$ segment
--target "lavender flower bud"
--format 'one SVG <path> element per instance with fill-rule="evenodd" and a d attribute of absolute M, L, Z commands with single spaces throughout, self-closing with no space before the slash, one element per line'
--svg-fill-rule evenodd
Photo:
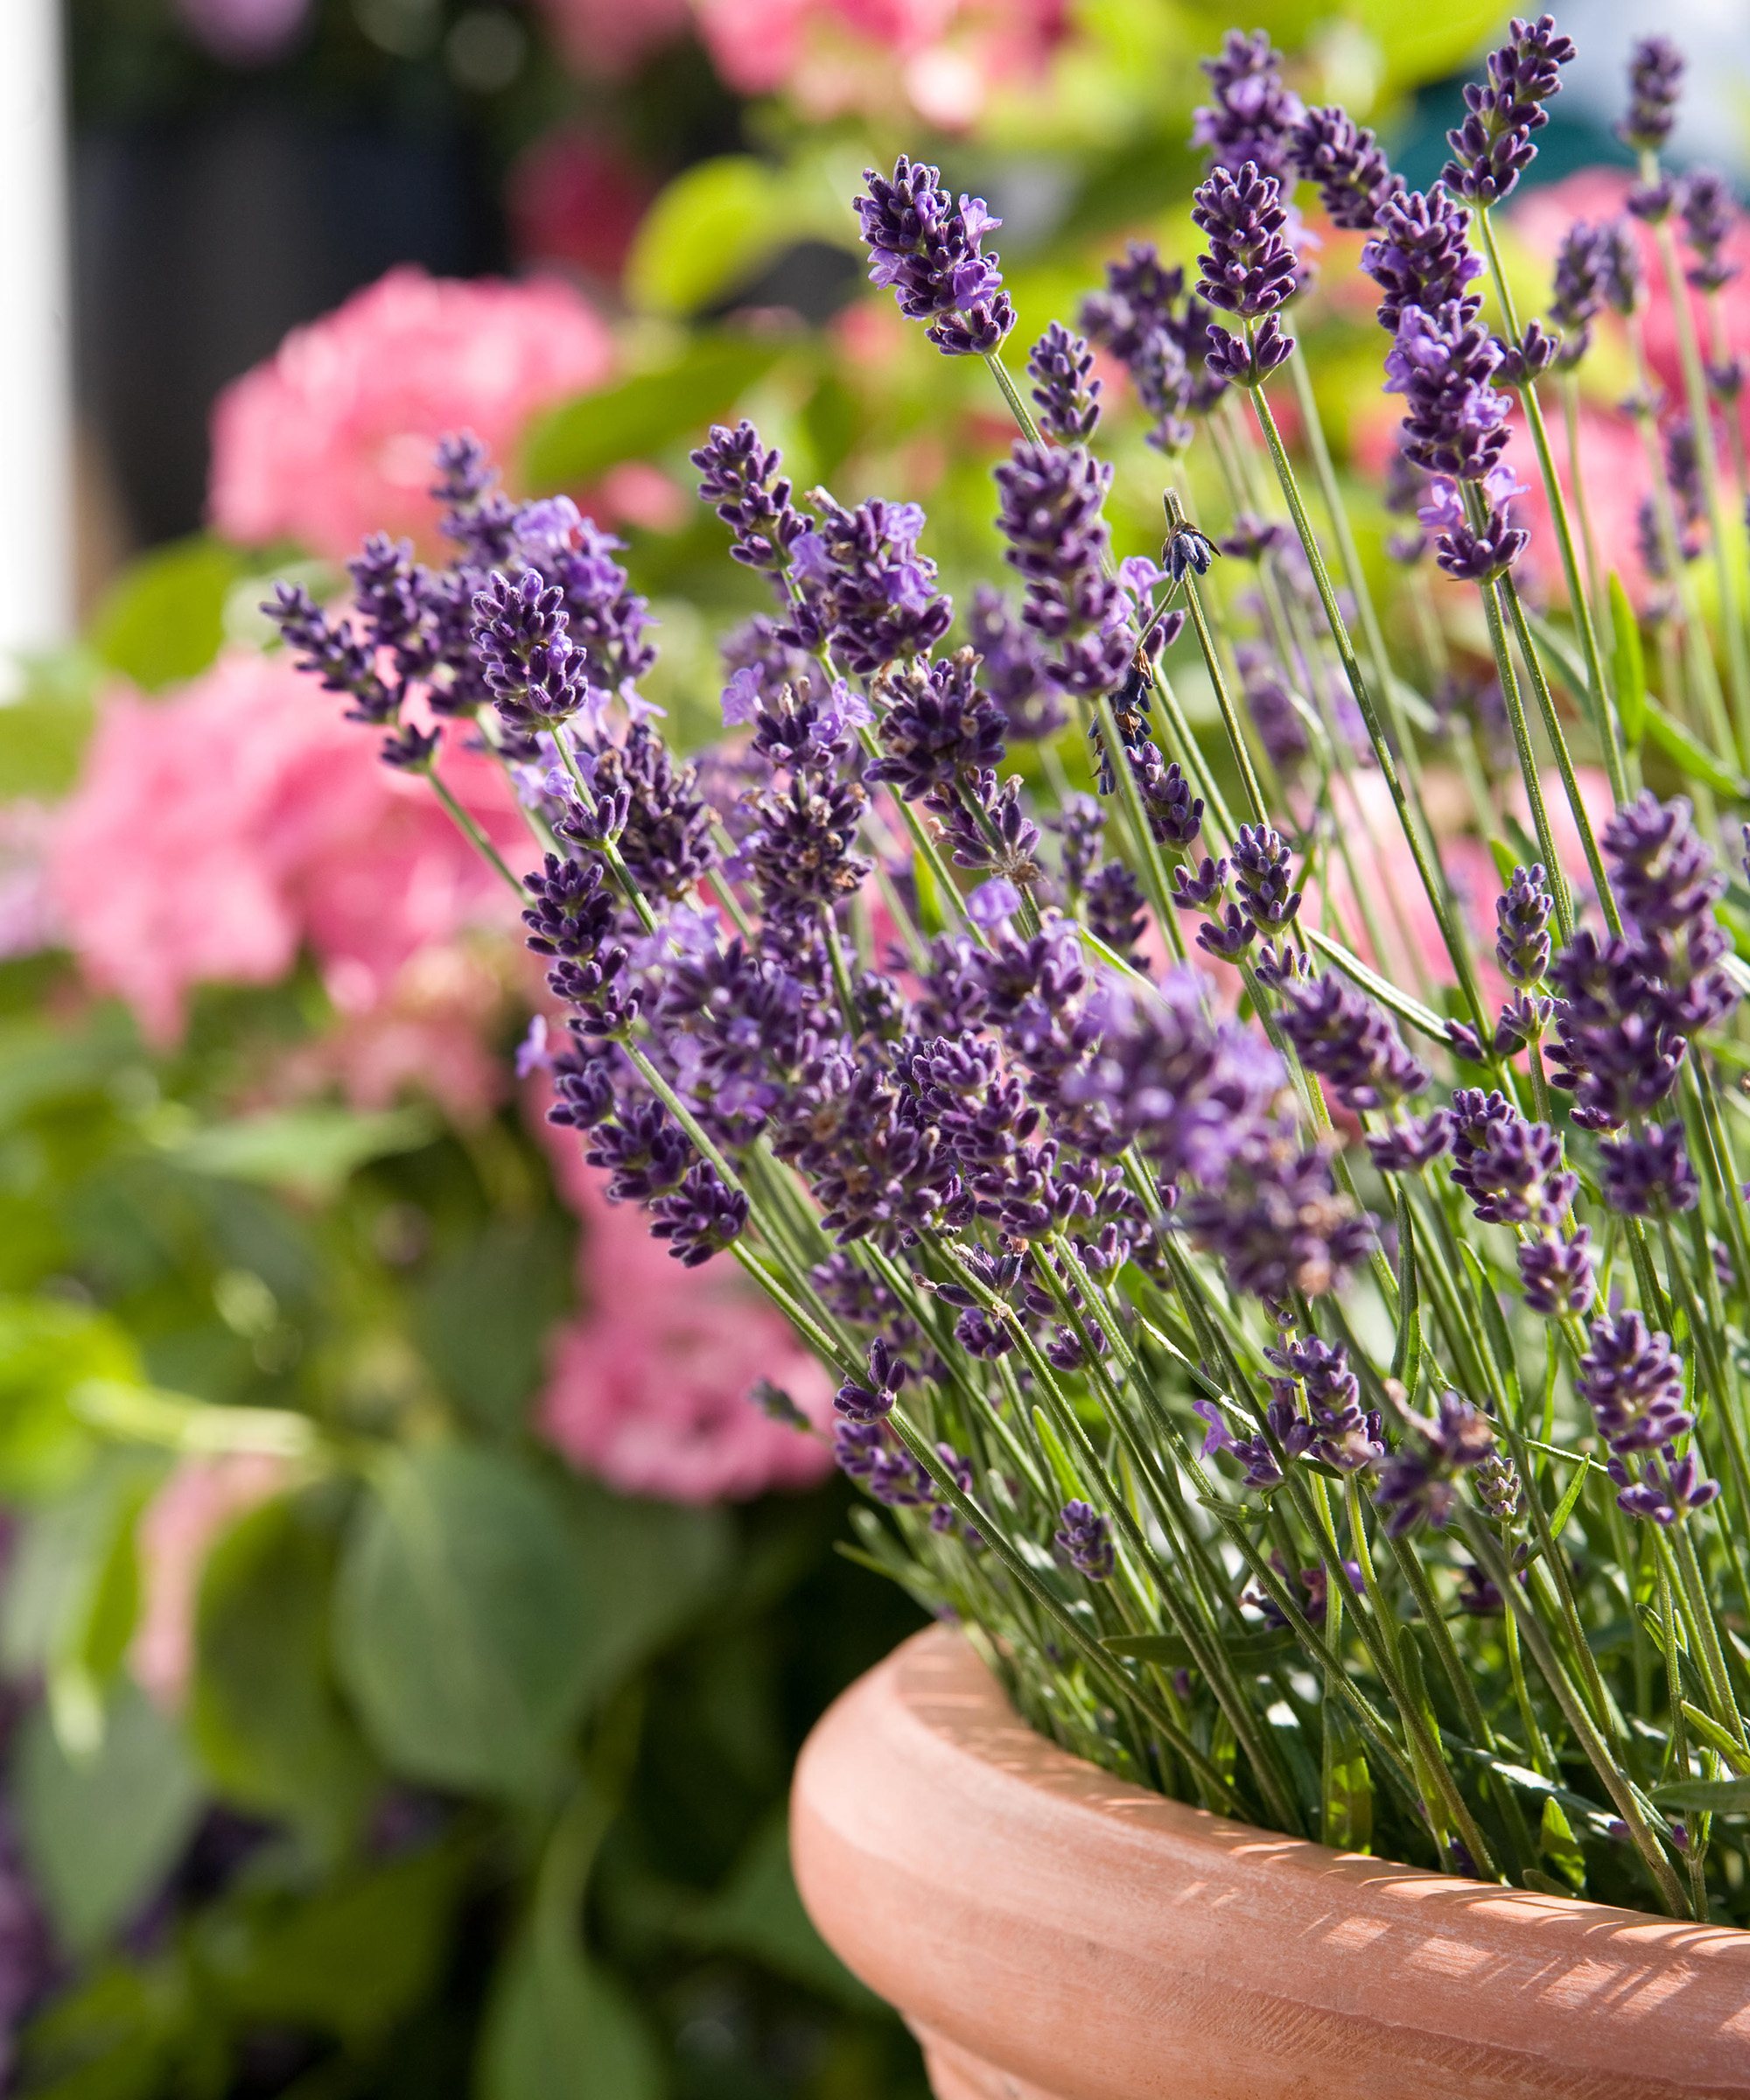
<path fill-rule="evenodd" d="M 1034 382 L 1032 396 L 1043 431 L 1063 444 L 1090 441 L 1100 418 L 1102 382 L 1092 376 L 1094 357 L 1086 342 L 1054 320 L 1029 354 L 1027 372 Z"/>
<path fill-rule="evenodd" d="M 1642 1136 L 1625 1138 L 1601 1146 L 1602 1190 L 1607 1207 L 1621 1214 L 1656 1217 L 1691 1210 L 1699 1201 L 1699 1183 L 1687 1153 L 1682 1124 L 1676 1124 L 1648 1126 Z"/>
<path fill-rule="evenodd" d="M 1557 1319 L 1586 1312 L 1593 1299 L 1598 1255 L 1588 1228 L 1581 1225 L 1570 1240 L 1540 1239 L 1521 1242 L 1516 1256 L 1527 1308 L 1542 1318 Z"/>
<path fill-rule="evenodd" d="M 1410 1433 L 1384 1463 L 1374 1502 L 1386 1514 L 1385 1528 L 1389 1536 L 1399 1537 L 1424 1521 L 1436 1530 L 1446 1526 L 1457 1500 L 1457 1474 L 1478 1466 L 1494 1451 L 1494 1434 L 1487 1417 L 1453 1391 L 1441 1395 L 1436 1418 L 1411 1418 Z M 1491 1478 L 1491 1492 L 1499 1492 L 1499 1481 Z"/>
<path fill-rule="evenodd" d="M 608 1200 L 646 1203 L 680 1184 L 694 1156 L 690 1144 L 661 1101 L 648 1101 L 622 1107 L 615 1121 L 595 1127 L 584 1153 L 588 1165 L 609 1171 Z"/>
<path fill-rule="evenodd" d="M 1247 908 L 1260 926 L 1280 926 L 1292 920 L 1298 911 L 1302 892 L 1291 887 L 1292 878 L 1291 852 L 1278 833 L 1263 825 L 1241 825 L 1232 848 L 1233 879 L 1245 899 Z"/>
<path fill-rule="evenodd" d="M 1083 447 L 1040 447 L 1019 440 L 995 471 L 1001 500 L 998 523 L 1009 543 L 1006 557 L 1027 581 L 1025 621 L 1046 642 L 1047 673 L 1067 691 L 1094 696 L 1124 684 L 1136 648 L 1126 622 L 1124 595 L 1101 570 L 1109 537 L 1102 510 L 1112 469 L 1094 460 Z"/>
<path fill-rule="evenodd" d="M 1372 130 L 1360 128 L 1342 108 L 1334 105 L 1309 109 L 1292 130 L 1287 144 L 1297 173 L 1319 186 L 1322 207 L 1334 226 L 1348 230 L 1373 231 L 1382 205 L 1404 188 L 1404 178 L 1392 172 Z"/>
<path fill-rule="evenodd" d="M 1207 368 L 1227 383 L 1246 388 L 1255 388 L 1292 354 L 1295 340 L 1283 331 L 1275 314 L 1267 317 L 1254 333 L 1250 346 L 1242 336 L 1233 335 L 1213 323 L 1208 329 Z"/>
<path fill-rule="evenodd" d="M 806 519 L 793 507 L 791 481 L 779 474 L 782 456 L 777 448 L 766 448 L 752 424 L 744 419 L 734 431 L 713 425 L 707 444 L 689 455 L 702 476 L 698 494 L 734 532 L 733 559 L 774 577 L 782 576 L 794 542 L 808 529 Z"/>
<path fill-rule="evenodd" d="M 1227 32 L 1220 56 L 1201 62 L 1215 97 L 1213 104 L 1194 109 L 1191 144 L 1207 149 L 1210 167 L 1236 172 L 1249 160 L 1265 174 L 1281 178 L 1290 172 L 1294 156 L 1293 130 L 1304 116 L 1300 100 L 1281 84 L 1282 59 L 1263 29 L 1248 37 L 1235 28 Z"/>
<path fill-rule="evenodd" d="M 1283 234 L 1288 220 L 1278 181 L 1249 160 L 1234 174 L 1220 167 L 1194 192 L 1192 217 L 1209 244 L 1199 259 L 1201 294 L 1214 306 L 1242 318 L 1257 319 L 1278 310 L 1296 289 L 1297 266 L 1292 248 Z"/>
<path fill-rule="evenodd" d="M 795 538 L 791 555 L 798 596 L 790 626 L 779 630 L 787 641 L 812 649 L 826 642 L 849 671 L 871 676 L 893 662 L 928 652 L 950 626 L 953 612 L 952 599 L 935 592 L 936 564 L 917 551 L 927 519 L 918 505 L 872 499 L 848 510 L 818 488 L 809 496 L 818 513 L 818 522 Z"/>
<path fill-rule="evenodd" d="M 1092 932 L 1124 961 L 1138 966 L 1137 950 L 1146 928 L 1144 894 L 1134 875 L 1124 862 L 1107 861 L 1088 882 L 1085 896 L 1086 920 Z"/>
<path fill-rule="evenodd" d="M 1704 292 L 1717 292 L 1739 275 L 1742 265 L 1726 259 L 1722 251 L 1735 226 L 1739 212 L 1737 200 L 1726 179 L 1715 171 L 1704 169 L 1692 172 L 1684 182 L 1681 206 L 1687 242 L 1696 259 L 1685 273 L 1689 283 Z"/>
<path fill-rule="evenodd" d="M 557 585 L 547 585 L 538 572 L 528 569 L 515 582 L 495 571 L 475 598 L 474 645 L 483 667 L 486 683 L 501 718 L 512 728 L 534 732 L 559 726 L 588 706 L 592 698 L 582 662 L 568 638 L 569 616 L 563 607 L 564 593 Z"/>
<path fill-rule="evenodd" d="M 1638 246 L 1627 222 L 1620 219 L 1600 228 L 1598 234 L 1600 274 L 1606 303 L 1618 313 L 1627 317 L 1636 311 L 1644 298 L 1644 276 Z"/>
<path fill-rule="evenodd" d="M 889 670 L 877 682 L 876 698 L 882 705 L 877 726 L 882 757 L 865 771 L 869 781 L 890 783 L 906 801 L 914 801 L 934 789 L 952 787 L 963 774 L 998 765 L 1004 755 L 1005 723 L 1000 708 L 976 683 L 979 661 L 972 648 L 963 648 L 951 657 L 926 663 L 919 660 L 904 671 Z"/>
<path fill-rule="evenodd" d="M 1591 324 L 1606 304 L 1606 246 L 1601 230 L 1578 220 L 1564 235 L 1557 256 L 1550 315 L 1563 332 L 1556 361 L 1564 370 L 1575 368 L 1591 344 Z"/>
<path fill-rule="evenodd" d="M 1544 13 L 1535 24 L 1515 18 L 1508 41 L 1489 57 L 1488 86 L 1466 85 L 1464 93 L 1468 115 L 1462 124 L 1446 135 L 1453 157 L 1442 171 L 1442 180 L 1459 193 L 1485 206 L 1502 200 L 1516 187 L 1521 173 L 1536 156 L 1530 135 L 1549 122 L 1543 104 L 1560 90 L 1559 69 L 1577 54 L 1572 40 L 1557 32 L 1554 17 Z"/>
<path fill-rule="evenodd" d="M 1417 307 L 1428 313 L 1438 312 L 1452 304 L 1462 304 L 1467 319 L 1480 305 L 1465 289 L 1483 267 L 1467 239 L 1470 214 L 1438 184 L 1428 192 L 1407 192 L 1391 196 L 1379 207 L 1376 236 L 1362 249 L 1362 266 L 1375 280 L 1384 296 L 1376 315 L 1382 327 L 1396 332 L 1405 308 Z"/>
<path fill-rule="evenodd" d="M 1615 128 L 1618 137 L 1634 150 L 1658 150 L 1669 138 L 1675 123 L 1675 115 L 1686 60 L 1671 40 L 1656 34 L 1636 41 L 1628 66 L 1629 109 Z"/>
<path fill-rule="evenodd" d="M 1040 640 L 1013 617 L 1000 593 L 988 584 L 977 585 L 967 620 L 968 640 L 981 658 L 980 682 L 1003 711 L 1010 740 L 1038 740 L 1054 736 L 1069 718 L 1061 695 L 1049 679 Z"/>
<path fill-rule="evenodd" d="M 1401 394 L 1405 402 L 1404 452 L 1410 459 L 1431 472 L 1464 480 L 1482 480 L 1496 465 L 1508 440 L 1508 401 L 1490 384 L 1501 360 L 1501 351 L 1487 330 L 1460 305 L 1448 304 L 1432 315 L 1413 305 L 1402 310 L 1393 348 L 1387 357 L 1387 391 Z"/>
<path fill-rule="evenodd" d="M 1085 1502 L 1072 1499 L 1063 1506 L 1053 1544 L 1060 1558 L 1090 1581 L 1110 1580 L 1115 1570 L 1116 1556 L 1107 1521 Z"/>
<path fill-rule="evenodd" d="M 1548 928 L 1554 905 L 1543 864 L 1535 864 L 1529 871 L 1522 866 L 1516 866 L 1508 892 L 1497 900 L 1497 958 L 1503 974 L 1516 984 L 1528 985 L 1540 982 L 1547 972 L 1551 951 Z"/>
<path fill-rule="evenodd" d="M 1408 1053 L 1396 1028 L 1378 1008 L 1329 975 L 1304 984 L 1282 984 L 1281 1028 L 1307 1068 L 1328 1082 L 1340 1103 L 1357 1111 L 1388 1108 L 1425 1089 L 1429 1074 Z"/>
<path fill-rule="evenodd" d="M 998 256 L 980 252 L 983 235 L 998 225 L 981 200 L 962 196 L 957 209 L 942 186 L 939 171 L 901 154 L 890 180 L 872 168 L 864 172 L 869 192 L 854 200 L 864 241 L 871 253 L 870 281 L 892 288 L 901 311 L 907 318 L 929 321 L 928 339 L 948 355 L 986 354 L 995 351 L 1015 324 L 1013 310 L 998 268 Z"/>
<path fill-rule="evenodd" d="M 1600 1431 L 1616 1456 L 1655 1449 L 1689 1431 L 1693 1418 L 1684 1408 L 1684 1385 L 1682 1361 L 1672 1356 L 1670 1336 L 1649 1331 L 1641 1312 L 1631 1309 L 1615 1317 L 1603 1313 L 1594 1320 L 1576 1383 L 1579 1395 L 1592 1409 Z"/>
<path fill-rule="evenodd" d="M 1546 1125 L 1528 1124 L 1500 1092 L 1463 1088 L 1455 1091 L 1451 1102 L 1455 1129 L 1452 1180 L 1471 1198 L 1479 1218 L 1487 1223 L 1553 1225 L 1562 1218 L 1578 1186 L 1578 1176 L 1564 1168 L 1561 1139 Z"/>
<path fill-rule="evenodd" d="M 709 1161 L 700 1160 L 691 1168 L 676 1190 L 658 1197 L 650 1208 L 653 1218 L 652 1236 L 668 1242 L 670 1256 L 689 1268 L 699 1266 L 732 1243 L 746 1225 L 749 1209 L 746 1195 L 726 1186 Z"/>
<path fill-rule="evenodd" d="M 1375 1168 L 1384 1174 L 1420 1172 L 1451 1150 L 1453 1135 L 1452 1118 L 1446 1110 L 1438 1109 L 1424 1118 L 1408 1118 L 1382 1133 L 1370 1134 L 1365 1141 Z"/>

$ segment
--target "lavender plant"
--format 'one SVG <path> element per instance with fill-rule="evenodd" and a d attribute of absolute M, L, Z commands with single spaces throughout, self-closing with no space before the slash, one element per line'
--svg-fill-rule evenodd
<path fill-rule="evenodd" d="M 1026 360 L 1035 418 L 1003 361 L 1015 312 L 982 236 L 996 221 L 906 158 L 857 203 L 872 272 L 945 354 L 984 357 L 1021 428 L 993 494 L 1020 607 L 981 584 L 956 633 L 917 506 L 799 494 L 753 426 L 714 430 L 694 454 L 701 489 L 772 604 L 725 643 L 724 746 L 694 763 L 668 751 L 638 689 L 653 652 L 617 550 L 563 498 L 513 505 L 465 438 L 443 454 L 452 565 L 368 542 L 344 615 L 283 587 L 272 612 L 302 661 L 441 794 L 444 738 L 465 732 L 503 763 L 530 821 L 532 872 L 503 864 L 569 1022 L 550 1068 L 553 1110 L 681 1263 L 738 1262 L 836 1375 L 835 1455 L 870 1498 L 857 1550 L 977 1639 L 1034 1723 L 1117 1773 L 1273 1828 L 1536 1888 L 1587 1891 L 1684 1916 L 1743 1917 L 1750 1777 L 1746 1348 L 1750 1237 L 1723 1082 L 1744 974 L 1718 914 L 1727 885 L 1709 841 L 1734 747 L 1716 746 L 1691 796 L 1641 784 L 1646 698 L 1588 538 L 1588 592 L 1538 407 L 1538 380 L 1578 361 L 1597 315 L 1635 297 L 1611 229 L 1574 229 L 1545 325 L 1515 313 L 1488 221 L 1522 175 L 1573 47 L 1548 18 L 1512 24 L 1429 192 L 1411 192 L 1341 108 L 1303 109 L 1265 36 L 1229 36 L 1194 134 L 1212 161 L 1191 210 L 1204 241 L 1196 289 L 1140 246 Z M 1422 704 L 1372 606 L 1291 332 L 1305 286 L 1295 176 L 1366 243 L 1403 424 L 1400 500 L 1427 530 L 1397 550 L 1477 596 L 1494 654 L 1494 693 Z M 1170 470 L 1161 558 L 1113 561 L 1091 340 L 1126 370 Z M 1423 789 L 1443 737 L 1460 755 L 1479 830 L 1502 841 L 1522 789 L 1536 849 L 1502 864 L 1495 1000 Z M 1566 634 L 1522 599 L 1506 388 L 1518 392 L 1556 522 L 1572 621 Z M 1361 774 L 1376 773 L 1446 956 L 1449 990 L 1385 926 Z M 1648 155 L 1669 132 L 1675 66 L 1638 55 L 1629 129 Z M 1684 206 L 1698 286 L 1717 291 L 1728 200 L 1692 184 Z M 1188 628 L 1222 725 L 1213 749 L 1193 734 L 1166 655 Z M 1270 397 L 1292 385 L 1334 537 L 1319 536 Z M 1702 398 L 1681 473 L 1712 520 L 1722 472 Z M 1186 508 L 1209 453 L 1227 501 L 1218 546 Z M 1606 765 L 1617 808 L 1595 829 L 1572 752 Z M 1690 643 L 1733 661 L 1742 592 L 1718 592 L 1719 629 Z M 1480 760 L 1471 728 L 1494 708 L 1511 770 Z M 1037 795 L 1004 766 L 1018 745 L 1043 746 Z M 1053 739 L 1069 724 L 1088 741 L 1083 778 Z M 1545 780 L 1582 847 L 1564 864 Z"/>

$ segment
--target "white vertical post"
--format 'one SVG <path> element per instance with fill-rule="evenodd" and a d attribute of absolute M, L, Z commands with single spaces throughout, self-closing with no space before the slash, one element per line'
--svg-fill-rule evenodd
<path fill-rule="evenodd" d="M 71 332 L 60 11 L 58 0 L 0 0 L 0 472 L 7 491 L 0 509 L 0 693 L 13 688 L 15 654 L 67 639 L 74 624 L 73 473 Z"/>

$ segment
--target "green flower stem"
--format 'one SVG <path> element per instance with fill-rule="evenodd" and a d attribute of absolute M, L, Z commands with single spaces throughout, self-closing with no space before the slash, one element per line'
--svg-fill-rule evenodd
<path fill-rule="evenodd" d="M 1689 698 L 1705 718 L 1715 755 L 1728 757 L 1741 769 L 1744 758 L 1727 720 L 1725 696 L 1696 598 L 1689 564 L 1683 559 L 1674 499 L 1653 404 L 1658 394 L 1646 360 L 1643 329 L 1638 313 L 1629 316 L 1628 326 L 1635 375 L 1634 417 L 1648 466 L 1655 520 L 1661 551 L 1675 597 Z"/>
<path fill-rule="evenodd" d="M 1750 1740 L 1732 1690 L 1717 1621 L 1686 1523 L 1681 1522 L 1670 1528 L 1656 1527 L 1656 1549 L 1670 1555 L 1676 1569 L 1685 1620 L 1708 1690 L 1713 1718 L 1726 1730 L 1740 1751 L 1750 1757 Z"/>
<path fill-rule="evenodd" d="M 1515 582 L 1510 574 L 1501 580 L 1501 596 L 1508 611 L 1557 762 L 1570 807 L 1605 917 L 1613 934 L 1620 936 L 1623 928 L 1620 915 L 1578 785 L 1572 761 L 1544 667 L 1534 643 Z M 1617 796 L 1619 801 L 1626 800 L 1626 789 Z"/>
<path fill-rule="evenodd" d="M 1187 570 L 1184 581 L 1187 604 L 1254 824 L 1268 827 L 1270 819 L 1256 773 L 1236 713 L 1210 627 L 1195 573 Z M 1168 490 L 1166 499 L 1170 523 L 1175 530 L 1183 524 L 1185 514 L 1175 490 Z"/>
<path fill-rule="evenodd" d="M 1534 1769 L 1547 1776 L 1554 1774 L 1558 1769 L 1532 1706 L 1524 1671 L 1516 1614 L 1509 1610 L 1503 1614 L 1503 1634 L 1516 1704 L 1525 1738 L 1527 1754 Z"/>
<path fill-rule="evenodd" d="M 1734 541 L 1730 537 L 1707 388 L 1685 280 L 1669 220 L 1656 227 L 1656 237 L 1676 329 L 1678 352 L 1712 540 L 1712 550 L 1732 708 L 1740 752 L 1750 752 L 1750 653 L 1746 653 L 1744 616 L 1732 557 Z M 1646 156 L 1650 163 L 1656 180 L 1656 157 Z"/>
<path fill-rule="evenodd" d="M 1610 696 L 1588 602 L 1581 584 L 1566 500 L 1556 472 L 1536 384 L 1529 381 L 1519 390 L 1556 531 L 1571 610 L 1580 634 L 1593 729 L 1603 751 L 1616 800 L 1628 800 L 1620 741 L 1620 727 Z M 1474 211 L 1492 281 L 1511 343 L 1522 342 L 1522 333 L 1509 286 L 1502 268 L 1488 207 L 1479 206 Z"/>
<path fill-rule="evenodd" d="M 419 770 L 423 771 L 452 822 L 487 864 L 507 883 L 520 900 L 526 900 L 526 891 L 522 881 L 513 873 L 480 825 L 460 803 L 436 770 L 435 763 L 429 759 Z"/>
<path fill-rule="evenodd" d="M 1445 888 L 1420 832 L 1348 636 L 1284 444 L 1262 386 L 1250 390 L 1254 409 L 1312 572 L 1331 633 L 1395 807 L 1480 1039 L 1486 1042 L 1492 1032 L 1465 944 L 1459 933 Z"/>
<path fill-rule="evenodd" d="M 1371 673 L 1407 772 L 1414 778 L 1418 764 L 1414 743 L 1402 713 L 1377 613 L 1336 478 L 1311 377 L 1304 355 L 1292 355 L 1288 361 L 1306 443 L 1334 537 L 1342 573 L 1354 600 Z"/>
<path fill-rule="evenodd" d="M 1521 1589 L 1486 1522 L 1473 1509 L 1460 1505 L 1460 1518 L 1474 1555 L 1500 1592 L 1522 1627 L 1527 1645 L 1574 1732 L 1617 1809 L 1669 1914 L 1675 1918 L 1690 1914 L 1687 1897 L 1646 1822 L 1635 1790 L 1615 1762 L 1573 1684 L 1556 1656 L 1534 1605 Z"/>
<path fill-rule="evenodd" d="M 1738 494 L 1742 498 L 1750 498 L 1750 457 L 1746 452 L 1740 413 L 1737 402 L 1722 400 L 1721 405 L 1731 451 Z M 1719 290 L 1711 289 L 1704 296 L 1713 361 L 1726 365 L 1732 354 L 1726 314 Z"/>
<path fill-rule="evenodd" d="M 1096 718 L 1139 858 L 1144 886 L 1162 931 L 1180 962 L 1186 960 L 1186 951 L 1172 906 L 1166 865 L 1154 836 L 1129 756 L 1121 737 L 1110 695 L 1102 695 L 1096 704 Z"/>
<path fill-rule="evenodd" d="M 720 864 L 710 871 L 710 880 L 712 891 L 722 904 L 738 935 L 752 947 L 755 938 L 752 925 L 734 891 L 733 885 Z M 712 835 L 718 851 L 725 859 L 733 856 L 736 847 L 725 828 L 719 822 L 712 825 Z"/>
<path fill-rule="evenodd" d="M 1532 748 L 1522 696 L 1502 620 L 1498 581 L 1489 579 L 1480 585 L 1502 691 L 1512 728 L 1516 752 L 1555 907 L 1561 943 L 1564 945 L 1572 938 L 1574 928 L 1572 901 L 1555 844 L 1544 798 L 1536 759 Z"/>
<path fill-rule="evenodd" d="M 1005 367 L 1000 349 L 984 354 L 984 360 L 1018 424 L 1027 439 L 1036 445 L 1043 445 L 1044 440 L 1035 420 L 1016 387 Z"/>
<path fill-rule="evenodd" d="M 1221 1804 L 1232 1807 L 1232 1790 L 1228 1781 L 1184 1732 L 1150 1688 L 1130 1678 L 1049 1590 L 1001 1533 L 990 1515 L 964 1494 L 930 1443 L 896 1410 L 888 1418 L 895 1434 L 929 1477 L 937 1496 L 965 1523 L 977 1530 L 1014 1581 L 1032 1599 L 1068 1645 L 1078 1654 L 1094 1676 L 1121 1699 L 1132 1702 Z"/>
<path fill-rule="evenodd" d="M 1568 451 L 1569 475 L 1585 555 L 1589 606 L 1595 634 L 1606 630 L 1609 617 L 1606 586 L 1584 485 L 1580 439 L 1580 397 L 1578 370 L 1571 368 L 1563 373 L 1562 384 L 1564 430 Z M 1619 789 L 1618 800 L 1627 799 Z"/>

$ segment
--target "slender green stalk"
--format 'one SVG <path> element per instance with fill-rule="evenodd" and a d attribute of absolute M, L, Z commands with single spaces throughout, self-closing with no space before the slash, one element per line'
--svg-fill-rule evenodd
<path fill-rule="evenodd" d="M 511 871 L 482 828 L 458 800 L 437 771 L 434 764 L 428 760 L 423 769 L 446 814 L 474 850 L 511 888 L 520 900 L 527 900 L 523 883 Z"/>
<path fill-rule="evenodd" d="M 1522 701 L 1502 621 L 1499 584 L 1491 578 L 1480 585 L 1502 695 L 1512 729 L 1516 751 L 1564 945 L 1572 939 L 1574 928 L 1573 908 L 1544 803 L 1538 766 L 1531 746 Z"/>
<path fill-rule="evenodd" d="M 1582 587 L 1564 494 L 1555 469 L 1536 387 L 1530 380 L 1519 389 L 1555 528 L 1570 606 L 1581 640 L 1593 728 L 1605 755 L 1614 792 L 1620 802 L 1628 800 L 1620 750 L 1620 729 L 1609 693 L 1587 598 Z M 1509 340 L 1516 345 L 1523 339 L 1511 290 L 1502 265 L 1488 209 L 1479 206 L 1474 214 Z"/>

